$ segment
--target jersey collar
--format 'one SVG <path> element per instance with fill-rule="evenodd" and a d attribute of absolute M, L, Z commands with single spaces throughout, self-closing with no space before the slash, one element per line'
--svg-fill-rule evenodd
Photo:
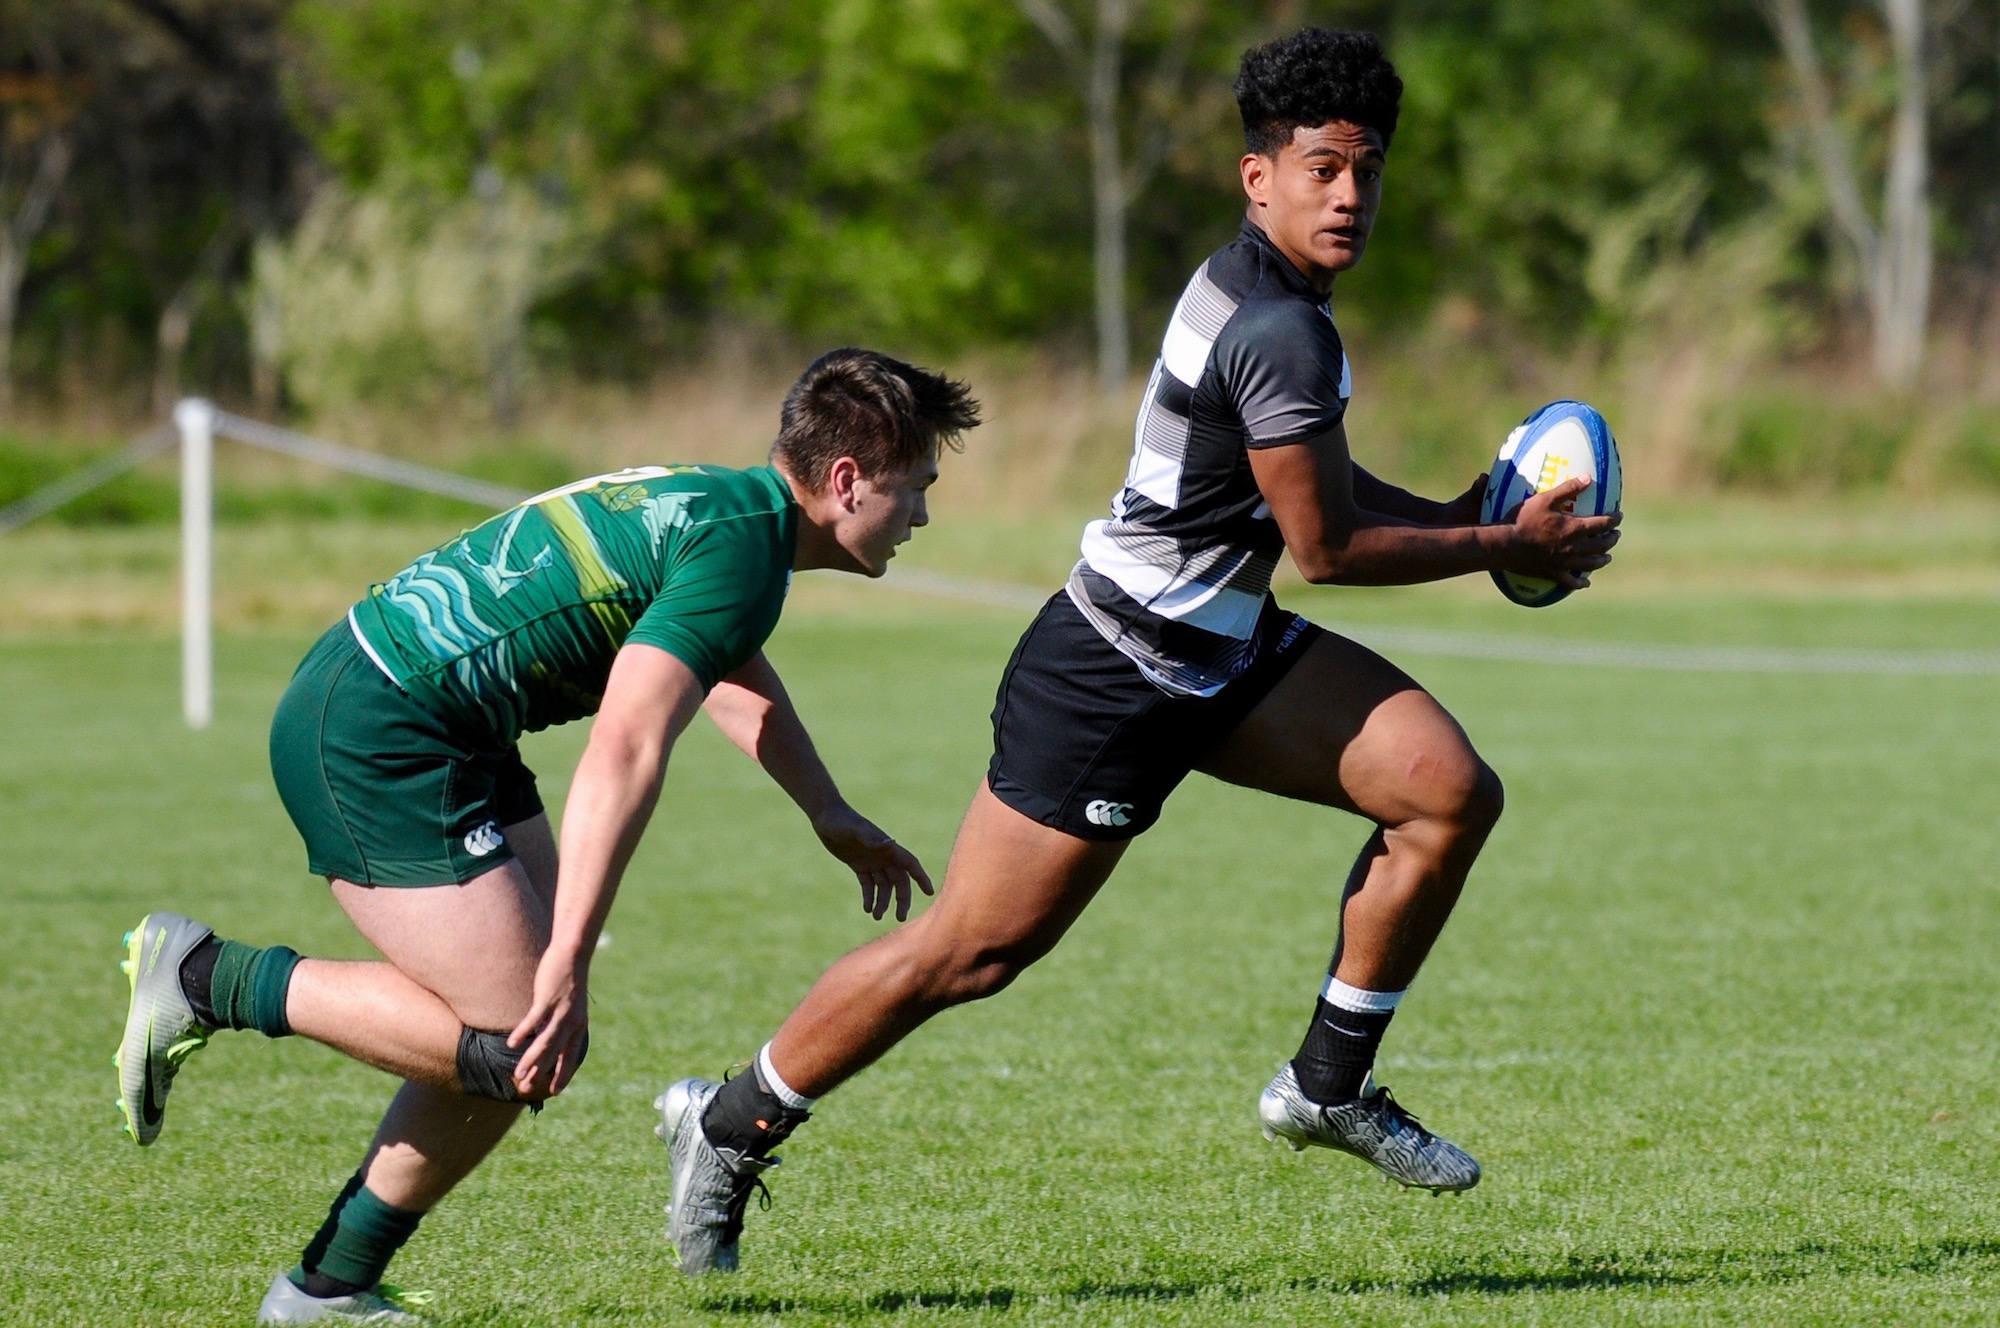
<path fill-rule="evenodd" d="M 1246 216 L 1241 224 L 1240 237 L 1248 240 L 1262 251 L 1287 291 L 1317 306 L 1327 305 L 1331 297 L 1320 294 L 1301 271 L 1275 244 L 1264 230 Z"/>

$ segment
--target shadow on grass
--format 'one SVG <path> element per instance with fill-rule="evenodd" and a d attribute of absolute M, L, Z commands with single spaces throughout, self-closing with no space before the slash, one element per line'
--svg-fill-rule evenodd
<path fill-rule="evenodd" d="M 1416 1298 L 1450 1295 L 1498 1296 L 1637 1288 L 1777 1285 L 1822 1277 L 1934 1275 L 1970 1264 L 2000 1263 L 2000 1242 L 1950 1239 L 1916 1245 L 1833 1245 L 1809 1241 L 1784 1250 L 1672 1250 L 1573 1256 L 1541 1266 L 1510 1261 L 1488 1268 L 1453 1269 L 1406 1277 L 1314 1277 L 1262 1280 L 1223 1276 L 1212 1282 L 1185 1280 L 1121 1283 L 1084 1282 L 1060 1291 L 1022 1291 L 1011 1288 L 895 1290 L 860 1296 L 723 1294 L 704 1298 L 700 1307 L 712 1313 L 763 1316 L 802 1312 L 841 1317 L 893 1314 L 908 1310 L 1008 1310 L 1016 1306 L 1135 1302 L 1171 1302 L 1206 1297 L 1229 1303 L 1302 1292 L 1333 1297 L 1388 1294 Z"/>

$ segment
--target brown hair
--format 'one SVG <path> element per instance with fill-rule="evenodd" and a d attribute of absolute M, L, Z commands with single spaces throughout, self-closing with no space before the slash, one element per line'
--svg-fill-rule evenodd
<path fill-rule="evenodd" d="M 770 457 L 810 490 L 822 489 L 833 463 L 842 456 L 852 457 L 869 478 L 911 468 L 936 455 L 941 447 L 961 448 L 960 434 L 980 424 L 979 403 L 971 397 L 968 385 L 868 349 L 842 348 L 825 353 L 811 363 L 788 392 L 781 411 L 781 428 Z"/>

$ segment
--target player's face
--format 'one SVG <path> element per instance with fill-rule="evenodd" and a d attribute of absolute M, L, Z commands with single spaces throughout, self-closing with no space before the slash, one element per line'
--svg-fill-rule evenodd
<path fill-rule="evenodd" d="M 1253 215 L 1276 245 L 1321 289 L 1329 288 L 1334 277 L 1360 262 L 1379 210 L 1386 148 L 1379 132 L 1342 120 L 1319 126 L 1298 128 L 1274 158 L 1248 153 L 1239 165 Z"/>
<path fill-rule="evenodd" d="M 840 544 L 858 565 L 858 570 L 871 577 L 883 576 L 899 545 L 909 539 L 914 529 L 928 524 L 927 492 L 939 475 L 935 457 L 908 469 L 855 479 L 852 490 L 852 509 L 840 524 L 838 535 Z"/>

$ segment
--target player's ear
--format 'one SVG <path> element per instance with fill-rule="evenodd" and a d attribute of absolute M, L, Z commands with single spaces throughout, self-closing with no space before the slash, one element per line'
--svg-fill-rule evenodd
<path fill-rule="evenodd" d="M 826 483 L 826 491 L 844 511 L 852 512 L 857 507 L 859 496 L 857 490 L 862 474 L 859 464 L 853 457 L 843 456 L 836 459 L 829 468 Z"/>
<path fill-rule="evenodd" d="M 1244 152 L 1241 162 L 1236 162 L 1236 168 L 1244 181 L 1244 194 L 1260 209 L 1270 205 L 1270 187 L 1278 171 L 1278 158 L 1257 152 Z"/>
<path fill-rule="evenodd" d="M 1250 151 L 1239 160 L 1239 171 L 1244 190 L 1250 202 L 1260 207 L 1267 205 L 1273 162 L 1262 154 Z"/>

